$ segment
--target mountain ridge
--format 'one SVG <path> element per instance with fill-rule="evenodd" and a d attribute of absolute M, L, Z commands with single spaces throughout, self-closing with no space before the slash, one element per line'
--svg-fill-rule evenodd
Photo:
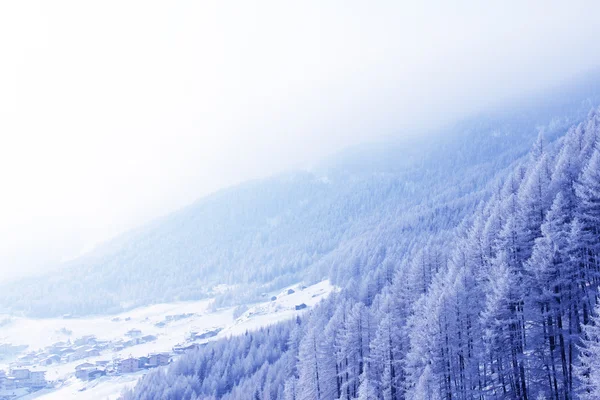
<path fill-rule="evenodd" d="M 42 277 L 33 277 L 0 286 L 0 305 L 2 310 L 33 315 L 110 313 L 137 306 L 163 301 L 196 299 L 208 296 L 212 286 L 223 283 L 241 285 L 241 290 L 221 296 L 218 301 L 223 304 L 246 301 L 265 291 L 303 279 L 316 281 L 328 275 L 343 276 L 347 257 L 355 258 L 364 272 L 368 273 L 369 250 L 361 247 L 360 242 L 380 243 L 382 247 L 398 254 L 387 262 L 398 262 L 411 246 L 408 240 L 389 238 L 408 229 L 425 232 L 434 224 L 427 225 L 432 218 L 442 218 L 437 224 L 437 230 L 451 229 L 491 191 L 485 186 L 504 169 L 526 154 L 541 126 L 550 140 L 560 135 L 566 127 L 587 115 L 587 105 L 593 102 L 600 103 L 600 92 L 585 86 L 582 93 L 576 84 L 571 94 L 561 101 L 551 97 L 550 106 L 537 104 L 530 111 L 521 109 L 494 117 L 480 116 L 441 131 L 407 147 L 401 141 L 381 143 L 364 149 L 350 149 L 320 164 L 311 171 L 292 172 L 261 180 L 252 181 L 219 191 L 117 238 L 88 255 L 70 262 L 68 268 Z M 48 306 L 44 299 L 50 295 L 56 300 Z M 556 115 L 556 103 L 560 104 L 562 114 Z M 422 154 L 425 147 L 431 150 L 427 155 Z"/>

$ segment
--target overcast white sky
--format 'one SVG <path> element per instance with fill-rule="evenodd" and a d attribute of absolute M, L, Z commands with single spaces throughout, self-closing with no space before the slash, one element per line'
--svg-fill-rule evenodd
<path fill-rule="evenodd" d="M 74 255 L 118 233 L 176 209 L 211 191 L 248 179 L 308 165 L 344 147 L 386 135 L 402 135 L 479 109 L 491 102 L 553 84 L 599 64 L 600 1 L 407 2 L 323 1 L 75 1 L 2 1 L 0 9 L 0 280 L 26 273 Z"/>

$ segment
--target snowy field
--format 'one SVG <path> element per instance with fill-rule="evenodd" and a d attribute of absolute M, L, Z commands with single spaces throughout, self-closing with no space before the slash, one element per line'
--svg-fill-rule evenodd
<path fill-rule="evenodd" d="M 73 362 L 45 367 L 47 380 L 54 382 L 55 388 L 42 390 L 19 398 L 48 400 L 61 399 L 86 399 L 93 400 L 117 398 L 124 388 L 132 387 L 146 371 L 118 376 L 108 376 L 89 382 L 80 381 L 74 377 L 75 366 L 85 362 L 92 362 L 117 358 L 138 357 L 157 352 L 171 352 L 174 346 L 185 343 L 190 332 L 201 332 L 208 329 L 218 328 L 222 329 L 217 336 L 208 340 L 213 340 L 239 334 L 291 318 L 305 312 L 331 293 L 334 288 L 327 280 L 305 288 L 296 284 L 277 293 L 268 293 L 264 302 L 250 305 L 248 310 L 236 319 L 233 318 L 234 307 L 211 312 L 209 308 L 210 300 L 161 304 L 136 309 L 117 315 L 67 319 L 58 318 L 46 319 L 36 319 L 13 317 L 0 331 L 0 342 L 7 342 L 16 345 L 29 345 L 27 351 L 40 349 L 60 341 L 72 340 L 87 335 L 94 335 L 100 340 L 115 341 L 125 338 L 125 333 L 132 329 L 140 329 L 143 335 L 156 335 L 155 341 L 128 347 L 120 351 L 105 350 L 99 356 L 82 359 Z M 163 326 L 157 326 L 168 316 L 190 314 L 192 316 L 168 322 Z M 0 361 L 0 369 L 9 370 L 9 360 Z M 296 310 L 296 305 L 306 304 L 307 308 L 303 310 Z M 269 300 L 273 296 L 278 298 L 273 301 Z M 288 294 L 289 288 L 295 292 Z"/>

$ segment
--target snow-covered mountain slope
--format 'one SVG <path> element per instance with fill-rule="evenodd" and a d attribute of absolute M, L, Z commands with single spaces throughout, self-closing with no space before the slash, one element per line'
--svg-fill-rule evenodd
<path fill-rule="evenodd" d="M 464 217 L 472 212 L 476 204 L 490 195 L 494 178 L 527 152 L 541 128 L 545 129 L 547 138 L 553 139 L 572 123 L 581 119 L 600 98 L 597 80 L 561 89 L 564 96 L 549 95 L 531 105 L 522 103 L 512 111 L 481 115 L 415 141 L 391 141 L 349 150 L 309 171 L 291 173 L 234 187 L 204 198 L 184 209 L 116 239 L 88 255 L 73 261 L 60 272 L 2 285 L 0 289 L 0 310 L 39 316 L 73 314 L 114 313 L 146 304 L 211 297 L 215 286 L 225 284 L 236 289 L 219 296 L 219 304 L 243 303 L 257 300 L 262 292 L 277 289 L 298 281 L 315 282 L 329 276 L 334 283 L 344 286 L 356 277 L 373 273 L 380 266 L 400 263 L 416 241 L 429 235 L 454 229 Z"/>
<path fill-rule="evenodd" d="M 595 108 L 580 122 L 565 130 L 560 138 L 550 142 L 540 135 L 527 155 L 506 172 L 493 194 L 462 221 L 450 239 L 441 244 L 429 238 L 420 242 L 406 260 L 381 274 L 361 276 L 302 319 L 251 335 L 217 341 L 177 361 L 168 371 L 150 373 L 123 398 L 127 400 L 232 399 L 367 399 L 372 400 L 437 399 L 600 399 L 600 162 L 600 108 Z"/>

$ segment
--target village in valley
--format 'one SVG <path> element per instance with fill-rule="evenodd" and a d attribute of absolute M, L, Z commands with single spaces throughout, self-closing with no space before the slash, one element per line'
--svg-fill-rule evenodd
<path fill-rule="evenodd" d="M 61 380 L 51 381 L 46 378 L 47 367 L 62 365 L 75 365 L 72 370 L 74 377 L 82 381 L 91 381 L 106 376 L 114 376 L 135 373 L 139 371 L 168 365 L 174 356 L 190 349 L 197 348 L 198 344 L 186 344 L 174 347 L 173 352 L 165 352 L 149 353 L 145 356 L 118 358 L 114 354 L 127 348 L 156 341 L 158 336 L 152 335 L 143 335 L 140 329 L 131 329 L 125 333 L 125 337 L 114 341 L 97 339 L 95 335 L 88 335 L 64 342 L 60 341 L 37 351 L 27 351 L 25 346 L 17 346 L 6 343 L 0 344 L 0 359 L 10 358 L 16 356 L 7 371 L 0 369 L 0 400 L 16 398 L 21 395 L 26 394 L 62 383 Z M 199 334 L 193 332 L 187 337 L 193 341 L 199 336 L 206 339 L 214 336 L 222 329 L 216 328 Z M 111 358 L 102 358 L 104 354 L 113 355 Z"/>
<path fill-rule="evenodd" d="M 180 355 L 205 345 L 212 340 L 238 334 L 296 316 L 313 306 L 335 289 L 326 280 L 311 286 L 296 285 L 275 294 L 264 294 L 264 301 L 247 307 L 214 310 L 209 300 L 163 304 L 140 308 L 116 316 L 80 317 L 66 315 L 61 318 L 47 319 L 33 319 L 7 316 L 0 325 L 0 400 L 62 398 L 56 393 L 85 392 L 90 395 L 97 384 L 108 386 L 112 382 L 116 382 L 113 395 L 117 395 L 125 387 L 130 387 L 149 370 L 170 365 Z"/>

